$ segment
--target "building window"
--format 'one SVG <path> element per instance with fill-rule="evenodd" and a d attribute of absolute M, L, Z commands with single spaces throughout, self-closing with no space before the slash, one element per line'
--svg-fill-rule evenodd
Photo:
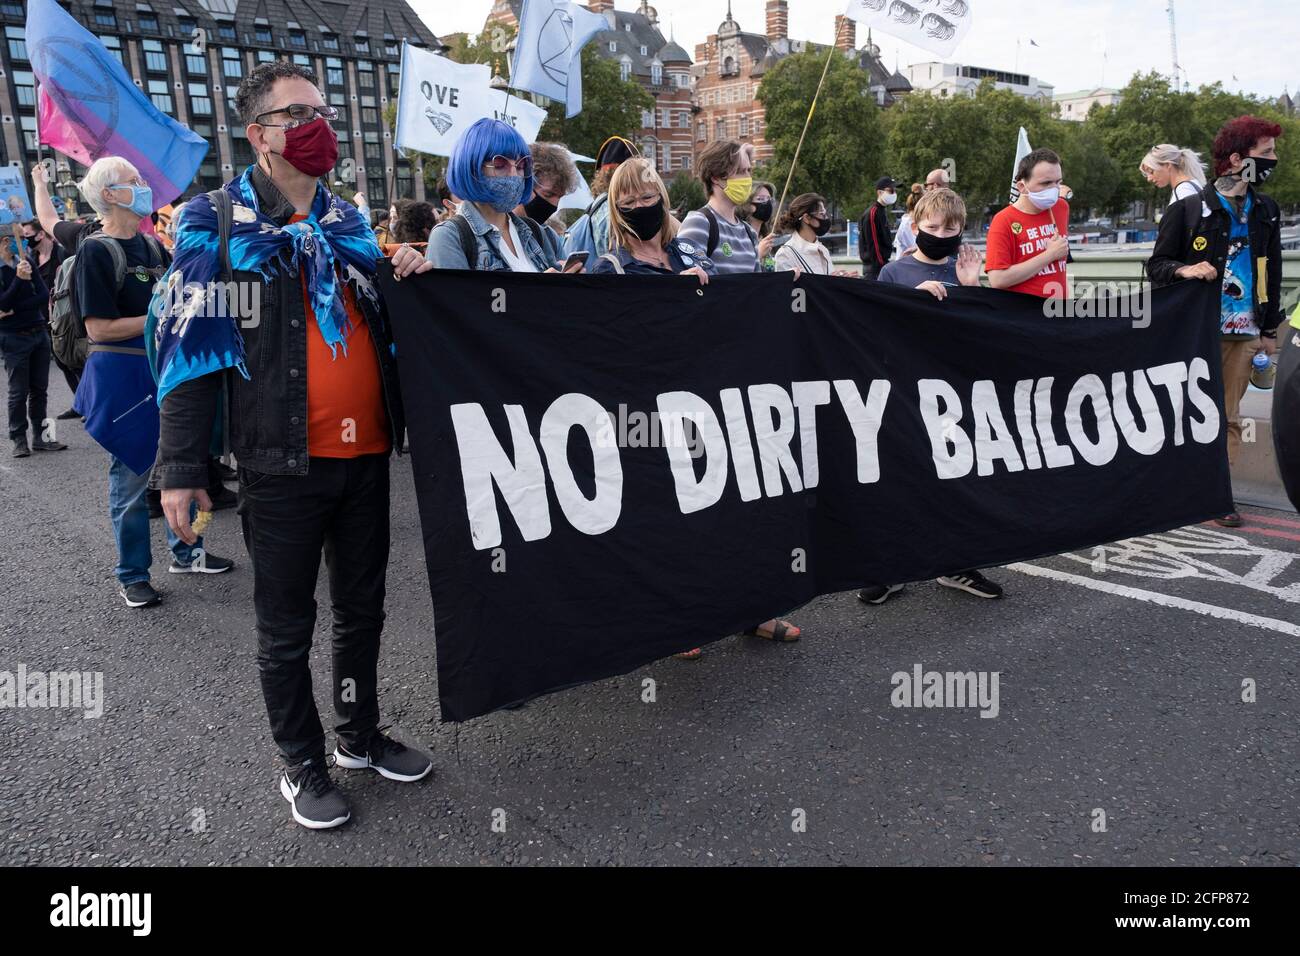
<path fill-rule="evenodd" d="M 390 38 L 385 38 L 385 47 L 386 55 L 390 57 L 398 57 L 400 54 L 399 44 L 394 40 Z"/>
<path fill-rule="evenodd" d="M 360 87 L 364 89 L 375 89 L 375 73 L 359 69 L 358 74 L 358 82 Z"/>
<path fill-rule="evenodd" d="M 304 49 L 306 48 L 306 40 L 305 33 L 301 30 L 290 30 L 288 35 L 289 41 L 289 46 Z"/>
<path fill-rule="evenodd" d="M 270 45 L 273 43 L 272 32 L 268 25 L 255 25 L 254 32 L 255 43 Z"/>
<path fill-rule="evenodd" d="M 219 21 L 217 30 L 219 39 L 232 42 L 237 39 L 236 28 L 234 24 L 226 21 Z"/>
<path fill-rule="evenodd" d="M 311 64 L 310 57 L 304 54 L 293 54 L 293 60 L 294 64 L 300 66 L 311 69 Z"/>
<path fill-rule="evenodd" d="M 617 41 L 610 40 L 608 46 L 610 52 L 617 52 Z"/>
<path fill-rule="evenodd" d="M 739 134 L 742 138 L 750 136 L 750 120 L 748 115 L 742 115 L 739 120 Z"/>
<path fill-rule="evenodd" d="M 138 21 L 140 32 L 155 33 L 159 33 L 159 23 L 156 14 L 140 12 Z"/>
<path fill-rule="evenodd" d="M 195 37 L 196 23 L 191 17 L 178 17 L 178 24 L 177 28 L 179 36 L 193 40 Z"/>
<path fill-rule="evenodd" d="M 228 78 L 235 79 L 243 78 L 243 63 L 238 49 L 229 47 L 222 47 L 223 75 Z"/>
<path fill-rule="evenodd" d="M 95 0 L 94 21 L 96 26 L 116 29 L 117 25 L 116 14 L 113 8 L 112 0 Z"/>
<path fill-rule="evenodd" d="M 25 42 L 25 27 L 9 25 L 5 27 L 10 59 L 27 61 L 27 54 Z"/>
<path fill-rule="evenodd" d="M 656 62 L 651 65 L 651 81 L 653 85 L 660 85 L 663 81 L 663 70 L 662 65 Z"/>
<path fill-rule="evenodd" d="M 35 115 L 22 115 L 20 119 L 25 148 L 30 151 L 35 151 L 37 148 L 37 138 L 36 119 Z"/>
<path fill-rule="evenodd" d="M 159 110 L 170 114 L 173 110 L 172 99 L 167 81 L 163 80 L 148 80 L 148 92 L 153 103 Z"/>
<path fill-rule="evenodd" d="M 639 49 L 641 56 L 648 56 L 648 49 L 646 45 L 641 45 Z"/>
<path fill-rule="evenodd" d="M 716 128 L 715 138 L 719 140 L 727 139 L 727 135 L 726 131 L 727 127 L 727 122 L 725 118 L 719 118 L 716 122 Z"/>
<path fill-rule="evenodd" d="M 655 116 L 653 111 L 647 110 L 642 110 L 641 115 L 641 122 L 642 128 L 651 129 L 655 127 Z"/>
<path fill-rule="evenodd" d="M 272 62 L 276 59 L 274 52 L 266 50 L 258 50 L 256 53 L 257 62 L 259 63 Z"/>
<path fill-rule="evenodd" d="M 123 54 L 121 48 L 121 40 L 116 36 L 108 35 L 97 37 L 119 62 L 124 64 Z"/>
<path fill-rule="evenodd" d="M 625 58 L 620 63 L 620 76 L 623 82 L 629 81 L 631 76 L 631 63 L 629 59 Z"/>
<path fill-rule="evenodd" d="M 206 58 L 202 55 L 190 54 L 186 54 L 185 59 L 187 72 L 192 75 L 205 75 L 207 72 Z"/>
<path fill-rule="evenodd" d="M 354 49 L 359 54 L 369 54 L 370 51 L 368 38 L 364 37 L 354 37 Z"/>
<path fill-rule="evenodd" d="M 328 95 L 329 104 L 338 107 L 343 107 L 346 102 L 346 93 L 339 91 L 331 91 Z"/>
<path fill-rule="evenodd" d="M 189 82 L 187 87 L 190 98 L 191 113 L 197 116 L 212 116 L 212 101 L 209 95 L 207 84 L 203 83 Z"/>
<path fill-rule="evenodd" d="M 35 105 L 36 101 L 34 76 L 32 72 L 15 70 L 12 74 L 15 85 L 19 105 L 30 107 Z"/>
<path fill-rule="evenodd" d="M 324 50 L 335 51 L 339 50 L 339 37 L 335 34 L 322 34 L 322 46 Z"/>
<path fill-rule="evenodd" d="M 697 123 L 697 142 L 703 142 L 707 140 L 707 134 L 706 125 L 705 121 L 702 120 Z"/>
<path fill-rule="evenodd" d="M 164 73 L 168 71 L 167 57 L 160 41 L 151 39 L 144 39 L 141 44 L 145 54 L 145 67 L 148 72 Z"/>
<path fill-rule="evenodd" d="M 361 112 L 362 124 L 373 126 L 379 125 L 379 114 L 377 109 L 373 107 L 362 107 Z"/>
<path fill-rule="evenodd" d="M 345 85 L 344 72 L 340 65 L 332 66 L 327 61 L 326 76 L 327 85 L 341 87 Z M 340 61 L 334 60 L 336 64 Z"/>
<path fill-rule="evenodd" d="M 13 0 L 6 0 L 0 4 L 0 11 L 9 16 L 21 18 L 25 18 L 26 14 L 23 3 L 19 2 L 13 2 Z"/>

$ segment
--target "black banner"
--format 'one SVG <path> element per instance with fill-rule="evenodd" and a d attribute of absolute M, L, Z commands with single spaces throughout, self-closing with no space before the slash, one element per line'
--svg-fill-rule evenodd
<path fill-rule="evenodd" d="M 396 335 L 435 619 L 442 719 L 463 720 L 538 694 L 621 673 L 786 613 L 820 594 L 1026 560 L 1189 524 L 1233 510 L 1224 439 L 1216 289 L 1191 281 L 1130 299 L 1052 303 L 987 289 L 952 289 L 944 303 L 923 292 L 859 280 L 765 276 L 715 279 L 702 289 L 694 278 L 594 277 L 433 272 L 394 283 L 386 269 L 381 280 Z"/>

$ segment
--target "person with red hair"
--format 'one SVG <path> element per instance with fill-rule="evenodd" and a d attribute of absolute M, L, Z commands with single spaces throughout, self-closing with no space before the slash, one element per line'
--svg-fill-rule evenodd
<path fill-rule="evenodd" d="M 1161 221 L 1157 241 L 1145 268 L 1155 287 L 1187 279 L 1221 283 L 1219 317 L 1225 417 L 1227 421 L 1229 463 L 1234 463 L 1241 447 L 1240 402 L 1248 387 L 1253 357 L 1261 351 L 1271 357 L 1277 349 L 1277 331 L 1281 321 L 1281 226 L 1279 204 L 1256 189 L 1270 177 L 1277 164 L 1276 139 L 1282 132 L 1280 125 L 1261 117 L 1246 115 L 1229 120 L 1217 134 L 1212 149 L 1215 176 L 1214 189 L 1173 202 Z M 1215 520 L 1224 527 L 1239 527 L 1243 522 L 1236 509 Z"/>

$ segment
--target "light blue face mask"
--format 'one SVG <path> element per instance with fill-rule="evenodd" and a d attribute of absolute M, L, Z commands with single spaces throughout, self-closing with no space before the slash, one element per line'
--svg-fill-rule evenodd
<path fill-rule="evenodd" d="M 153 210 L 153 200 L 151 187 L 131 184 L 118 184 L 108 187 L 115 190 L 120 189 L 130 189 L 133 197 L 129 203 L 117 203 L 142 218 L 151 214 Z"/>
<path fill-rule="evenodd" d="M 510 211 L 520 204 L 523 197 L 526 180 L 523 176 L 506 176 L 502 177 L 487 177 L 485 181 L 490 196 L 488 203 L 496 212 L 505 213 Z"/>

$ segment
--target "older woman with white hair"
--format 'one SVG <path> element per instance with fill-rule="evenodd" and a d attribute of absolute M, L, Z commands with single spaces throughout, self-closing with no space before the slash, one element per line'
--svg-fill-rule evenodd
<path fill-rule="evenodd" d="M 110 453 L 109 509 L 118 551 L 117 575 L 122 598 L 129 607 L 137 608 L 159 603 L 161 597 L 150 584 L 151 548 L 146 491 L 159 440 L 159 417 L 155 384 L 145 348 L 145 330 L 155 285 L 168 266 L 168 255 L 156 237 L 141 233 L 141 223 L 155 208 L 151 189 L 134 166 L 120 156 L 97 159 L 79 185 L 83 199 L 94 209 L 102 228 L 81 240 L 74 268 L 73 295 L 87 332 L 87 361 L 73 407 L 85 417 L 87 432 Z M 170 573 L 219 573 L 230 570 L 234 563 L 205 553 L 201 541 L 187 546 L 167 527 L 168 544 L 172 554 Z"/>

